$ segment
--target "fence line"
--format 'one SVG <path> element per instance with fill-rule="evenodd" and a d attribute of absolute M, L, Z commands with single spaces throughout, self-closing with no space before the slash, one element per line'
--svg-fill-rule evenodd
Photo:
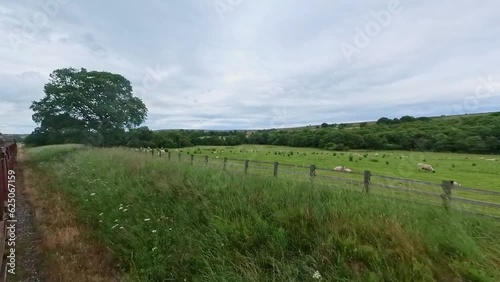
<path fill-rule="evenodd" d="M 362 173 L 358 172 L 341 172 L 326 168 L 318 168 L 314 164 L 309 166 L 305 165 L 286 164 L 277 162 L 231 158 L 223 157 L 223 169 L 225 169 L 229 162 L 237 162 L 239 166 L 243 165 L 242 170 L 243 174 L 248 174 L 250 170 L 262 172 L 267 169 L 276 177 L 280 176 L 280 171 L 285 172 L 285 175 L 297 175 L 308 176 L 313 184 L 315 179 L 336 180 L 362 186 L 365 193 L 371 193 L 372 187 L 378 187 L 390 190 L 407 193 L 416 194 L 437 199 L 441 198 L 445 209 L 450 210 L 450 204 L 453 202 L 460 202 L 489 208 L 500 209 L 500 204 L 465 198 L 452 195 L 453 190 L 472 192 L 480 194 L 496 195 L 500 196 L 500 192 L 475 188 L 455 186 L 448 180 L 444 180 L 440 183 L 416 180 L 397 177 L 373 174 L 368 169 Z M 386 179 L 424 185 L 435 188 L 440 186 L 442 194 L 386 184 L 380 183 L 373 183 L 372 178 Z M 168 160 L 175 160 L 182 161 L 191 158 L 191 166 L 195 157 L 199 159 L 200 155 L 189 154 L 185 154 L 181 157 L 182 153 L 176 151 L 178 158 L 170 158 L 171 152 L 167 150 Z M 468 212 L 472 214 L 478 214 L 495 218 L 500 220 L 500 217 L 479 212 L 454 208 L 455 210 Z M 318 175 L 317 172 L 331 172 L 344 175 L 344 177 L 329 175 Z M 206 164 L 210 163 L 208 155 L 202 156 Z M 154 150 L 145 150 L 147 154 L 149 151 L 154 157 Z M 392 197 L 385 195 L 379 194 L 376 196 Z M 303 171 L 297 170 L 297 168 L 308 169 Z M 354 178 L 346 178 L 347 175 L 352 175 Z M 362 176 L 362 179 L 356 179 L 356 177 Z M 236 164 L 232 164 L 231 167 L 236 167 Z M 253 166 L 250 164 L 256 164 L 259 166 Z M 286 167 L 286 169 L 280 168 L 281 167 Z"/>

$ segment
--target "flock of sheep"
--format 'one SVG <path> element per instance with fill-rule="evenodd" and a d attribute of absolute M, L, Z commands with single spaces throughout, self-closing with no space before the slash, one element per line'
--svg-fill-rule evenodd
<path fill-rule="evenodd" d="M 422 171 L 426 171 L 434 173 L 436 172 L 434 168 L 430 165 L 425 163 L 418 163 L 417 165 L 418 169 Z M 352 170 L 344 166 L 335 166 L 334 171 L 347 173 L 351 173 L 353 171 Z M 147 148 L 137 148 L 134 150 L 139 151 L 146 151 L 150 152 L 154 150 L 153 149 L 149 147 Z M 462 185 L 453 180 L 450 180 L 451 184 L 455 186 L 460 186 Z M 157 149 L 159 154 L 165 153 L 165 149 Z M 484 159 L 487 161 L 496 161 L 496 159 Z M 480 158 L 483 159 L 485 158 Z"/>
<path fill-rule="evenodd" d="M 435 171 L 433 167 L 431 165 L 423 163 L 418 163 L 417 166 L 420 170 L 429 171 L 433 171 L 431 172 L 435 173 Z M 334 169 L 334 171 L 342 172 L 346 172 L 348 173 L 352 172 L 352 170 L 343 166 L 336 166 Z"/>
<path fill-rule="evenodd" d="M 418 163 L 417 166 L 419 169 L 420 170 L 426 171 L 430 171 L 435 174 L 435 170 L 431 165 L 423 163 Z M 341 172 L 345 172 L 349 173 L 353 171 L 352 170 L 343 166 L 336 166 L 334 169 L 334 171 Z M 450 183 L 455 186 L 463 186 L 457 182 L 453 180 L 450 180 Z"/>

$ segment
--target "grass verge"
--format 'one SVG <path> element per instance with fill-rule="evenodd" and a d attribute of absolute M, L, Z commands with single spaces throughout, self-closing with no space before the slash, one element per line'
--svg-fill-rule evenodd
<path fill-rule="evenodd" d="M 161 159 L 116 149 L 79 150 L 67 153 L 68 149 L 51 147 L 51 153 L 43 148 L 32 151 L 32 162 L 37 164 L 37 171 L 43 171 L 58 198 L 68 204 L 78 224 L 82 224 L 85 235 L 110 248 L 119 268 L 132 281 L 434 281 L 500 281 L 500 245 L 495 238 L 500 232 L 500 224 L 493 220 L 446 212 L 442 209 L 393 201 L 335 187 L 312 187 L 308 184 L 257 176 L 247 176 L 196 166 L 181 165 Z M 37 190 L 41 191 L 49 188 L 42 184 Z"/>
<path fill-rule="evenodd" d="M 80 223 L 74 214 L 75 209 L 68 204 L 56 173 L 52 169 L 52 163 L 45 160 L 57 161 L 62 159 L 67 155 L 82 148 L 76 145 L 50 146 L 42 148 L 30 149 L 28 154 L 24 148 L 22 153 L 26 154 L 20 161 L 19 166 L 23 166 L 25 189 L 25 194 L 28 198 L 34 211 L 34 223 L 37 230 L 42 261 L 40 266 L 42 275 L 46 281 L 73 281 L 105 282 L 121 281 L 115 269 L 112 257 L 109 250 L 105 245 L 94 242 L 88 234 L 92 234 L 91 228 Z"/>

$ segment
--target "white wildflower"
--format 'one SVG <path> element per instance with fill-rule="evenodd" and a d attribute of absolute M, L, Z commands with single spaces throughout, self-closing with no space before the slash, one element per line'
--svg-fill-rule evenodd
<path fill-rule="evenodd" d="M 319 272 L 320 271 L 315 271 L 314 276 L 313 274 L 313 278 L 318 279 L 318 281 L 321 277 L 321 276 Z"/>
<path fill-rule="evenodd" d="M 143 220 L 145 221 L 150 221 L 151 219 L 150 218 L 146 218 L 146 219 Z"/>
<path fill-rule="evenodd" d="M 113 225 L 111 229 L 113 229 L 120 224 L 115 224 L 114 227 Z"/>
<path fill-rule="evenodd" d="M 103 214 L 104 213 L 100 213 L 99 216 L 102 216 Z"/>
<path fill-rule="evenodd" d="M 123 212 L 125 212 L 129 209 L 124 208 L 126 209 L 123 209 Z"/>
<path fill-rule="evenodd" d="M 97 193 L 92 193 L 89 195 L 93 196 Z"/>
<path fill-rule="evenodd" d="M 123 229 L 125 227 L 121 226 L 120 225 L 119 229 Z"/>
<path fill-rule="evenodd" d="M 152 233 L 156 233 L 158 231 L 156 230 L 152 230 Z"/>
<path fill-rule="evenodd" d="M 158 248 L 156 247 L 154 247 L 153 246 L 152 251 L 154 251 Z"/>
<path fill-rule="evenodd" d="M 121 206 L 120 205 L 119 210 L 122 210 L 124 208 Z"/>

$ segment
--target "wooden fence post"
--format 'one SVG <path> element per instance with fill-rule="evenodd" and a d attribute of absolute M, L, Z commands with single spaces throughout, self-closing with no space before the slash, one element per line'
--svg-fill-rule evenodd
<path fill-rule="evenodd" d="M 316 167 L 314 164 L 310 166 L 310 177 L 313 178 L 316 176 L 315 169 L 316 171 Z"/>
<path fill-rule="evenodd" d="M 277 177 L 278 172 L 278 168 L 279 164 L 278 162 L 274 162 L 274 174 L 273 172 L 274 177 Z"/>
<path fill-rule="evenodd" d="M 309 172 L 311 184 L 312 186 L 313 189 L 315 185 L 316 168 L 316 167 L 313 163 L 310 167 L 310 172 Z"/>
<path fill-rule="evenodd" d="M 193 166 L 194 155 L 192 153 L 191 156 L 191 166 Z"/>
<path fill-rule="evenodd" d="M 223 169 L 226 170 L 227 161 L 227 157 L 224 157 Z"/>
<path fill-rule="evenodd" d="M 441 186 L 443 190 L 444 193 L 441 197 L 443 201 L 443 205 L 446 210 L 449 211 L 450 207 L 451 195 L 451 190 L 453 186 L 451 182 L 446 180 L 443 180 Z"/>
<path fill-rule="evenodd" d="M 249 160 L 245 160 L 245 165 L 244 170 L 245 174 L 249 174 L 248 173 Z"/>
<path fill-rule="evenodd" d="M 208 156 L 205 156 L 205 165 L 208 165 Z"/>
<path fill-rule="evenodd" d="M 369 193 L 370 186 L 371 180 L 371 172 L 369 170 L 365 170 L 364 173 L 364 184 L 365 192 L 368 193 Z"/>

